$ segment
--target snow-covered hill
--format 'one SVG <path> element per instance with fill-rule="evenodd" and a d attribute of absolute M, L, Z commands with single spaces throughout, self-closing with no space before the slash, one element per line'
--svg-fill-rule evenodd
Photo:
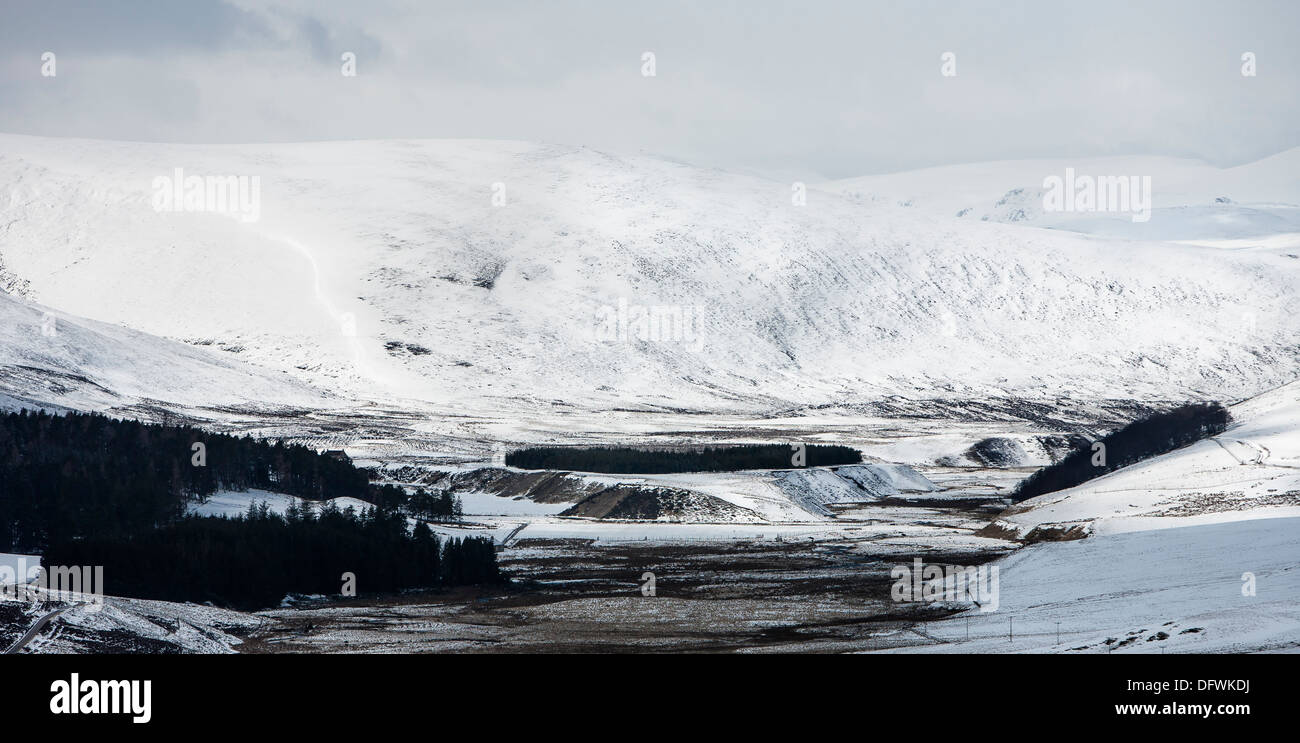
<path fill-rule="evenodd" d="M 1300 575 L 1294 568 L 1300 540 L 1300 382 L 1294 382 L 1231 407 L 1235 422 L 1221 435 L 1117 471 L 1071 489 L 1030 499 L 1002 514 L 987 534 L 1036 537 L 1088 536 L 1081 540 L 1034 544 L 994 563 L 1001 571 L 998 610 L 992 613 L 967 612 L 925 626 L 926 644 L 905 649 L 910 652 L 1062 652 L 1066 653 L 1243 652 L 1295 652 L 1300 646 L 1300 610 L 1295 599 Z"/>
<path fill-rule="evenodd" d="M 925 212 L 955 216 L 965 220 L 1010 223 L 1126 239 L 1186 241 L 1195 244 L 1228 247 L 1300 248 L 1300 147 L 1240 167 L 1221 169 L 1196 160 L 1158 157 L 1023 160 L 941 167 L 903 173 L 847 179 L 825 184 L 822 188 L 867 203 L 896 203 Z M 1045 210 L 1046 179 L 1053 177 L 1064 178 L 1068 171 L 1086 179 L 1113 176 L 1150 178 L 1151 215 L 1148 221 L 1135 222 L 1130 213 L 1051 211 Z"/>
<path fill-rule="evenodd" d="M 1234 423 L 1223 434 L 1099 477 L 1080 486 L 1026 500 L 1001 515 L 996 523 L 998 527 L 1018 535 L 1069 530 L 1076 534 L 1140 531 L 1240 520 L 1300 516 L 1300 382 L 1294 382 L 1231 407 Z"/>
<path fill-rule="evenodd" d="M 1055 399 L 1241 397 L 1289 380 L 1300 352 L 1300 259 L 1286 248 L 1227 251 L 1192 245 L 1108 239 L 971 219 L 811 188 L 805 206 L 792 203 L 792 184 L 571 147 L 483 141 L 398 141 L 232 146 L 184 146 L 3 136 L 0 146 L 0 283 L 15 293 L 64 311 L 214 348 L 358 398 L 412 398 L 446 409 L 487 413 L 558 405 L 590 410 L 630 408 L 745 412 L 873 400 L 892 394 L 929 397 Z M 179 168 L 192 175 L 260 177 L 258 220 L 208 213 L 154 211 L 154 180 Z M 1232 175 L 1220 191 L 1235 197 L 1290 199 L 1286 184 Z M 677 315 L 678 329 L 640 332 L 635 319 L 653 308 Z"/>
<path fill-rule="evenodd" d="M 601 503 L 631 495 L 647 503 L 657 503 L 676 520 L 702 522 L 793 522 L 824 521 L 833 516 L 829 506 L 869 503 L 905 493 L 929 493 L 940 488 L 910 466 L 898 464 L 862 464 L 789 470 L 754 470 L 720 473 L 687 473 L 644 475 L 621 475 L 568 472 L 542 472 L 493 467 L 446 472 L 438 471 L 390 470 L 390 475 L 405 475 L 396 481 L 409 485 L 429 485 L 479 497 L 466 504 L 465 514 L 505 514 L 505 499 L 574 505 L 576 515 L 590 515 L 583 503 Z"/>
<path fill-rule="evenodd" d="M 148 417 L 148 408 L 179 410 L 233 408 L 252 413 L 274 413 L 292 408 L 316 410 L 340 406 L 341 402 L 282 373 L 246 364 L 221 355 L 118 326 L 77 317 L 0 293 L 0 410 L 33 409 L 106 411 Z"/>
<path fill-rule="evenodd" d="M 1300 647 L 1300 571 L 1295 570 L 1295 556 L 1300 553 L 1300 519 L 1275 518 L 1103 535 L 1081 541 L 1032 545 L 1001 560 L 998 611 L 984 614 L 974 610 L 923 626 L 928 644 L 906 648 L 903 652 L 979 653 L 1209 653 L 1296 652 Z"/>
<path fill-rule="evenodd" d="M 1300 610 L 1295 600 L 1300 574 L 1294 569 L 1300 541 L 1300 382 L 1294 382 L 1232 406 L 1235 421 L 1223 434 L 1103 476 L 1074 488 L 1030 499 L 1004 512 L 982 535 L 1036 539 L 1087 538 L 1034 544 L 996 562 L 1001 581 L 997 612 L 981 613 L 975 609 L 925 626 L 925 644 L 906 648 L 905 652 L 1051 652 L 1078 653 L 1229 652 L 1295 652 L 1300 646 Z"/>

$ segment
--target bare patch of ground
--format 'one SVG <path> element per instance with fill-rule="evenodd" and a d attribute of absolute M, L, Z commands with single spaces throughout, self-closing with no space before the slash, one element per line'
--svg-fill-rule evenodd
<path fill-rule="evenodd" d="M 912 557 L 878 550 L 855 540 L 812 542 L 725 542 L 681 545 L 595 544 L 587 540 L 530 540 L 503 551 L 502 566 L 515 580 L 512 586 L 498 590 L 406 595 L 385 600 L 264 612 L 259 615 L 270 620 L 242 646 L 243 652 L 551 652 L 837 652 L 895 647 L 926 641 L 915 633 L 919 622 L 948 615 L 962 607 L 933 604 L 896 603 L 890 597 L 892 566 L 911 562 Z M 1011 546 L 998 549 L 927 551 L 925 563 L 977 565 L 1004 554 Z"/>

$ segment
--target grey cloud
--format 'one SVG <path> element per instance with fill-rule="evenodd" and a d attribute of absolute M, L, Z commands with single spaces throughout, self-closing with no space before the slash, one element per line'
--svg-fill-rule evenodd
<path fill-rule="evenodd" d="M 0 131 L 35 134 L 195 142 L 274 141 L 394 137 L 508 137 L 657 153 L 704 165 L 777 170 L 835 177 L 959 162 L 1025 157 L 1157 154 L 1197 157 L 1228 166 L 1300 145 L 1300 52 L 1294 44 L 1300 5 L 1292 2 L 964 2 L 608 2 L 384 3 L 235 0 L 231 2 L 12 3 L 0 28 Z M 39 77 L 39 53 L 59 52 L 59 79 Z M 357 53 L 359 76 L 344 80 L 337 71 L 342 51 Z M 1259 76 L 1244 79 L 1238 71 L 1243 50 L 1258 54 Z M 940 53 L 957 53 L 958 77 L 940 77 Z M 657 54 L 657 77 L 640 77 L 641 52 Z"/>

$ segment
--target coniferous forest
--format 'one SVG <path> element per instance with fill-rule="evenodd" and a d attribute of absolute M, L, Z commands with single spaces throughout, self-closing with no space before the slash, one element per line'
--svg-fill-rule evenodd
<path fill-rule="evenodd" d="M 345 574 L 351 573 L 358 593 L 389 593 L 406 589 L 500 582 L 493 541 L 478 538 L 439 540 L 423 521 L 408 530 L 406 517 L 397 511 L 373 509 L 360 514 L 326 503 L 320 510 L 291 508 L 283 517 L 253 505 L 248 514 L 237 518 L 186 517 L 166 526 L 122 539 L 95 539 L 55 543 L 44 556 L 51 565 L 104 565 L 105 581 L 113 595 L 179 601 L 211 602 L 217 605 L 250 610 L 276 606 L 288 593 L 337 595 L 344 589 Z"/>
<path fill-rule="evenodd" d="M 505 459 L 506 465 L 523 469 L 542 469 L 619 474 L 650 474 L 696 472 L 719 472 L 758 469 L 788 469 L 807 466 L 828 466 L 861 463 L 861 453 L 852 447 L 833 445 L 807 445 L 803 447 L 806 461 L 795 463 L 795 449 L 788 445 L 765 444 L 761 445 L 738 445 L 682 450 L 656 450 L 619 447 L 537 447 L 510 452 Z"/>
<path fill-rule="evenodd" d="M 1059 462 L 1045 467 L 1022 481 L 1012 495 L 1013 500 L 1019 501 L 1075 486 L 1112 471 L 1223 432 L 1231 421 L 1231 415 L 1220 403 L 1188 403 L 1170 410 L 1153 413 L 1099 439 L 1100 449 L 1095 444 L 1074 450 Z"/>
<path fill-rule="evenodd" d="M 422 522 L 409 529 L 407 517 L 439 521 L 460 518 L 459 501 L 448 493 L 411 495 L 395 485 L 373 485 L 367 472 L 343 458 L 324 455 L 304 446 L 213 433 L 186 426 L 153 425 L 92 414 L 21 411 L 0 416 L 0 552 L 41 553 L 46 564 L 103 565 L 110 594 L 201 601 L 245 607 L 274 605 L 288 592 L 338 594 L 342 572 L 355 573 L 360 592 L 499 581 L 494 548 L 489 539 L 438 540 Z M 219 491 L 241 491 L 252 488 L 293 495 L 313 502 L 348 496 L 374 505 L 363 513 L 331 507 L 293 508 L 283 516 L 257 509 L 237 519 L 186 515 L 187 506 Z"/>

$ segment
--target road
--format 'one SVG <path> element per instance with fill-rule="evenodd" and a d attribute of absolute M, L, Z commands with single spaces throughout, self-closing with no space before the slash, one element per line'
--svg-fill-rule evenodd
<path fill-rule="evenodd" d="M 66 606 L 44 615 L 21 637 L 7 649 L 4 652 L 4 654 L 16 654 L 41 632 L 47 624 L 60 614 L 68 610 L 83 605 L 81 604 L 76 604 L 72 606 Z"/>
<path fill-rule="evenodd" d="M 510 542 L 527 526 L 527 523 L 521 523 L 501 540 L 500 545 L 502 547 L 509 546 Z"/>

